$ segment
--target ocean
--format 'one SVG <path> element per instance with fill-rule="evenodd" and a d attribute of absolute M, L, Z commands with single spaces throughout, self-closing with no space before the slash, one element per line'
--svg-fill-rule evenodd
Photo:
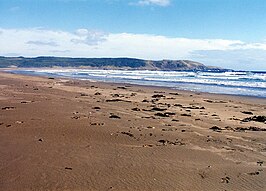
<path fill-rule="evenodd" d="M 238 71 L 226 72 L 198 71 L 197 72 L 191 71 L 155 71 L 141 70 L 143 71 L 135 70 L 99 70 L 77 69 L 20 69 L 9 71 L 10 72 L 15 73 L 46 76 L 63 77 L 85 80 L 91 80 L 104 82 L 123 83 L 142 85 L 169 87 L 175 89 L 192 91 L 213 93 L 235 95 L 252 96 L 266 98 L 266 72 L 256 72 L 246 71 L 236 72 Z"/>

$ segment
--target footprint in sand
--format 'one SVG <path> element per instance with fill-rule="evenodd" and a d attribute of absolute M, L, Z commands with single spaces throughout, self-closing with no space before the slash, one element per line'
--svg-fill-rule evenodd
<path fill-rule="evenodd" d="M 2 110 L 14 110 L 16 108 L 12 106 L 8 106 L 6 107 L 2 107 Z"/>
<path fill-rule="evenodd" d="M 102 109 L 100 107 L 96 106 L 96 107 L 91 108 L 97 110 L 98 110 Z"/>
<path fill-rule="evenodd" d="M 227 183 L 227 185 L 230 181 L 230 177 L 226 176 L 226 177 L 221 178 L 221 182 L 223 183 Z"/>
<path fill-rule="evenodd" d="M 109 118 L 116 119 L 120 119 L 122 118 L 117 115 L 111 113 L 109 117 Z"/>
<path fill-rule="evenodd" d="M 126 135 L 130 137 L 134 137 L 135 136 L 131 133 L 127 132 L 122 132 L 120 133 Z"/>

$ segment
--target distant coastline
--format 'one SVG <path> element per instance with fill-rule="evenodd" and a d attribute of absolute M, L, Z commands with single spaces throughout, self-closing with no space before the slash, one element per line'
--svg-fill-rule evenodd
<path fill-rule="evenodd" d="M 204 92 L 220 94 L 225 94 L 247 96 L 252 96 L 264 98 L 266 97 L 266 72 L 237 71 L 208 66 L 198 62 L 186 60 L 165 60 L 157 61 L 136 59 L 134 58 L 80 58 L 58 57 L 36 57 L 32 58 L 18 57 L 0 57 L 0 69 L 8 68 L 5 70 L 13 73 L 31 75 L 62 77 L 116 83 L 126 83 L 142 85 L 168 87 L 181 90 L 186 90 L 200 92 Z"/>
<path fill-rule="evenodd" d="M 25 68 L 32 68 L 55 67 L 81 67 L 93 69 L 112 69 L 135 70 L 148 70 L 171 71 L 181 71 L 185 70 L 194 71 L 228 71 L 227 69 L 223 69 L 218 67 L 208 66 L 198 62 L 187 60 L 161 60 L 157 61 L 132 58 L 81 58 L 59 57 L 36 57 L 32 58 L 22 57 L 5 57 L 1 56 L 0 59 L 0 68 L 8 68 L 12 67 Z"/>

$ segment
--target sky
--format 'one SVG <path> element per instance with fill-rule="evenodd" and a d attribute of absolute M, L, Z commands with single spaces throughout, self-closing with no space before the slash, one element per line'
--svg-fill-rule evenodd
<path fill-rule="evenodd" d="M 197 61 L 204 64 L 239 70 L 259 70 L 266 71 L 266 0 L 261 0 L 0 0 L 0 56 L 23 56 L 27 57 L 46 56 L 91 57 L 129 57 L 153 60 L 172 59 L 176 60 L 183 59 Z"/>

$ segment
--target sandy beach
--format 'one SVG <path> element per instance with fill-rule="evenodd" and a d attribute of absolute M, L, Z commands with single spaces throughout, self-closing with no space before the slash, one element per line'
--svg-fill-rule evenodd
<path fill-rule="evenodd" d="M 0 190 L 6 191 L 25 190 L 71 190 L 75 191 L 90 190 L 172 190 L 186 191 L 217 190 L 223 191 L 227 190 L 242 191 L 249 190 L 266 191 L 266 125 L 262 116 L 266 116 L 266 99 L 180 91 L 167 88 L 93 82 L 68 79 L 63 79 L 17 75 L 0 72 Z"/>

